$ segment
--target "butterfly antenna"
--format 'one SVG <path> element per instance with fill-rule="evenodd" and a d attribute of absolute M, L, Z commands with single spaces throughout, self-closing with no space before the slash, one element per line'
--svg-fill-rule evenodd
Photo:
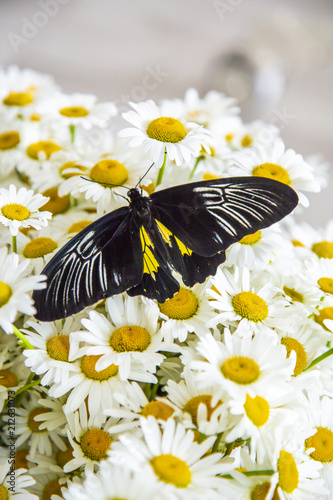
<path fill-rule="evenodd" d="M 80 176 L 82 179 L 90 182 L 97 183 L 104 186 L 109 187 L 121 187 L 126 189 L 128 190 L 132 189 L 130 187 L 123 185 L 119 185 L 115 184 L 107 183 L 96 181 L 92 179 L 87 178 L 83 176 Z"/>
<path fill-rule="evenodd" d="M 151 169 L 154 165 L 154 163 L 152 163 L 143 176 L 140 178 L 135 187 L 136 189 L 139 186 L 142 181 L 146 176 Z"/>
<path fill-rule="evenodd" d="M 103 186 L 110 187 L 122 187 L 128 190 L 132 189 L 131 188 L 127 186 L 123 185 L 119 185 L 107 183 L 99 182 L 92 179 L 87 178 L 83 176 L 80 176 L 82 179 L 91 182 L 96 183 Z M 128 198 L 118 193 L 115 193 L 116 195 L 121 197 L 128 201 Z"/>

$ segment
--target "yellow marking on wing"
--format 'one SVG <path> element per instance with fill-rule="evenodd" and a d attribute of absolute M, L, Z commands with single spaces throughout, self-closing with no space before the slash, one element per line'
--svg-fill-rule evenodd
<path fill-rule="evenodd" d="M 184 254 L 190 255 L 192 254 L 192 250 L 191 250 L 185 245 L 168 229 L 159 221 L 155 219 L 161 234 L 166 243 L 171 246 L 170 239 L 171 236 L 173 236 L 180 250 L 182 255 L 186 255 Z"/>
<path fill-rule="evenodd" d="M 151 249 L 154 247 L 144 227 L 141 227 L 140 232 L 140 236 L 142 248 L 143 256 L 144 267 L 143 272 L 148 274 L 157 273 L 159 265 Z"/>

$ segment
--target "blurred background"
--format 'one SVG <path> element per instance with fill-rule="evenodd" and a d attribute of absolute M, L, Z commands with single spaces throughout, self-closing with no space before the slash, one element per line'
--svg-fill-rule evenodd
<path fill-rule="evenodd" d="M 5 67 L 13 64 L 53 75 L 65 92 L 95 93 L 101 100 L 113 100 L 122 111 L 128 102 L 167 97 L 182 97 L 187 87 L 196 87 L 202 95 L 212 88 L 239 99 L 243 120 L 250 121 L 259 118 L 278 126 L 287 146 L 306 156 L 319 153 L 329 162 L 333 163 L 332 116 L 333 64 L 333 0 L 205 0 L 119 0 L 0 0 L 0 66 Z M 322 227 L 333 215 L 333 190 L 329 187 L 319 194 L 310 195 L 310 207 L 302 215 L 301 219 Z"/>

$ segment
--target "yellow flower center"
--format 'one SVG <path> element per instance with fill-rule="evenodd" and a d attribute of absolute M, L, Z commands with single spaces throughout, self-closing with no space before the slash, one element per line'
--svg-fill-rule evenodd
<path fill-rule="evenodd" d="M 248 497 L 252 500 L 265 500 L 267 496 L 267 494 L 271 486 L 269 482 L 262 482 L 264 483 L 257 484 L 252 491 L 250 497 Z M 281 500 L 276 488 L 273 493 L 272 500 Z"/>
<path fill-rule="evenodd" d="M 6 150 L 14 148 L 20 141 L 20 136 L 18 132 L 16 131 L 9 131 L 1 134 L 0 135 L 0 150 Z"/>
<path fill-rule="evenodd" d="M 161 401 L 152 401 L 148 403 L 142 408 L 141 414 L 145 417 L 152 416 L 158 419 L 165 421 L 167 420 L 173 415 L 174 411 L 172 407 Z"/>
<path fill-rule="evenodd" d="M 282 490 L 289 494 L 293 492 L 298 486 L 299 482 L 299 475 L 297 467 L 294 459 L 292 455 L 288 452 L 284 450 L 281 450 L 277 464 L 277 468 L 279 476 L 279 483 L 278 483 Z"/>
<path fill-rule="evenodd" d="M 112 335 L 110 340 L 110 344 L 113 350 L 117 352 L 134 351 L 144 352 L 147 349 L 151 342 L 151 337 L 148 331 L 143 328 L 139 326 L 123 326 L 114 331 Z"/>
<path fill-rule="evenodd" d="M 69 208 L 70 204 L 70 196 L 66 195 L 62 197 L 59 196 L 57 187 L 53 187 L 48 189 L 43 192 L 43 196 L 50 198 L 48 202 L 44 205 L 43 204 L 42 210 L 48 211 L 55 215 L 65 212 Z"/>
<path fill-rule="evenodd" d="M 76 164 L 75 162 L 69 161 L 62 165 L 59 170 L 59 174 L 65 179 L 66 179 L 79 175 L 86 173 L 89 169 L 86 167 L 82 165 Z M 72 168 L 78 170 L 75 172 L 71 172 Z"/>
<path fill-rule="evenodd" d="M 109 159 L 105 159 L 107 160 L 102 160 L 95 164 L 90 171 L 90 178 L 95 181 L 99 183 L 112 185 L 116 186 L 123 185 L 127 181 L 128 177 L 128 171 L 125 166 L 121 163 L 115 160 Z"/>
<path fill-rule="evenodd" d="M 222 405 L 222 401 L 218 401 L 214 407 L 211 407 L 212 395 L 199 395 L 194 397 L 187 401 L 183 408 L 183 411 L 190 414 L 193 423 L 196 427 L 198 425 L 197 421 L 198 409 L 200 404 L 204 404 L 207 409 L 207 420 L 210 421 L 211 416 L 215 409 Z"/>
<path fill-rule="evenodd" d="M 260 370 L 258 365 L 253 359 L 243 356 L 233 356 L 225 361 L 221 367 L 221 371 L 225 378 L 229 379 L 238 384 L 244 385 L 253 383 L 259 378 L 260 374 Z"/>
<path fill-rule="evenodd" d="M 81 365 L 81 369 L 87 378 L 98 381 L 102 381 L 107 380 L 115 376 L 118 372 L 118 365 L 112 364 L 105 369 L 100 371 L 96 371 L 95 367 L 96 363 L 101 356 L 102 355 L 86 355 L 82 358 Z"/>
<path fill-rule="evenodd" d="M 248 135 L 244 135 L 241 141 L 241 146 L 245 148 L 246 147 L 248 147 L 252 145 L 253 141 L 253 139 Z"/>
<path fill-rule="evenodd" d="M 59 450 L 57 454 L 56 455 L 56 462 L 59 467 L 63 468 L 66 463 L 73 459 L 73 449 L 69 442 L 67 445 L 67 446 L 66 450 Z"/>
<path fill-rule="evenodd" d="M 292 243 L 294 247 L 304 247 L 304 244 L 298 240 L 292 240 L 291 243 Z"/>
<path fill-rule="evenodd" d="M 285 346 L 287 351 L 287 358 L 289 358 L 292 351 L 295 351 L 296 355 L 296 363 L 293 375 L 297 376 L 302 373 L 305 368 L 307 364 L 307 355 L 306 351 L 304 347 L 300 342 L 293 338 L 289 337 L 285 337 L 281 340 L 281 344 Z"/>
<path fill-rule="evenodd" d="M 233 297 L 231 302 L 233 307 L 236 314 L 251 321 L 256 322 L 262 321 L 266 319 L 268 315 L 268 307 L 266 301 L 259 296 L 255 293 L 251 291 L 245 291 L 237 294 Z"/>
<path fill-rule="evenodd" d="M 93 461 L 100 461 L 107 458 L 107 453 L 110 448 L 112 443 L 112 439 L 109 433 L 102 429 L 95 428 L 87 431 L 83 434 L 80 440 L 80 445 L 84 455 Z"/>
<path fill-rule="evenodd" d="M 45 429 L 40 430 L 40 425 L 44 422 L 38 421 L 36 421 L 35 418 L 36 416 L 42 414 L 49 413 L 51 410 L 47 408 L 36 407 L 31 411 L 30 412 L 28 416 L 27 425 L 33 433 L 38 433 L 49 432 Z"/>
<path fill-rule="evenodd" d="M 234 134 L 233 133 L 229 133 L 225 135 L 225 139 L 227 142 L 231 142 L 233 140 L 234 136 Z"/>
<path fill-rule="evenodd" d="M 89 112 L 86 108 L 79 106 L 72 106 L 68 107 L 60 108 L 59 113 L 62 115 L 66 117 L 73 118 L 79 118 L 87 116 Z"/>
<path fill-rule="evenodd" d="M 3 104 L 9 106 L 25 106 L 32 103 L 33 101 L 33 97 L 31 93 L 32 92 L 10 92 L 3 100 Z"/>
<path fill-rule="evenodd" d="M 254 233 L 248 235 L 242 238 L 239 242 L 239 243 L 247 245 L 253 245 L 260 241 L 261 237 L 261 231 L 259 230 Z"/>
<path fill-rule="evenodd" d="M 329 329 L 325 326 L 324 321 L 324 320 L 328 319 L 333 320 L 333 307 L 324 307 L 326 308 L 319 309 L 318 312 L 320 314 L 316 314 L 314 317 L 316 322 L 322 326 L 325 330 L 329 331 Z"/>
<path fill-rule="evenodd" d="M 259 396 L 252 398 L 247 394 L 246 397 L 246 401 L 244 405 L 244 408 L 248 418 L 250 419 L 255 426 L 260 427 L 264 425 L 269 419 L 270 409 L 269 404 L 266 399 Z"/>
<path fill-rule="evenodd" d="M 22 221 L 28 219 L 30 215 L 30 211 L 24 206 L 20 204 L 14 203 L 9 203 L 11 204 L 4 205 L 1 209 L 1 211 L 2 215 L 8 219 Z"/>
<path fill-rule="evenodd" d="M 291 301 L 303 303 L 304 301 L 303 295 L 295 290 L 294 288 L 290 288 L 286 286 L 284 286 L 283 289 L 285 294 L 291 298 L 293 300 Z"/>
<path fill-rule="evenodd" d="M 213 180 L 218 179 L 221 177 L 214 174 L 212 174 L 208 172 L 207 172 L 203 174 L 203 180 Z"/>
<path fill-rule="evenodd" d="M 3 369 L 1 370 L 0 371 L 0 385 L 8 388 L 16 386 L 18 382 L 18 378 L 16 374 L 7 369 Z"/>
<path fill-rule="evenodd" d="M 333 257 L 333 242 L 327 241 L 316 242 L 312 247 L 312 251 L 320 258 L 325 258 L 332 259 Z"/>
<path fill-rule="evenodd" d="M 23 254 L 26 258 L 31 259 L 43 257 L 48 254 L 54 251 L 58 247 L 55 241 L 48 237 L 38 237 L 31 241 L 26 244 L 24 249 Z"/>
<path fill-rule="evenodd" d="M 146 130 L 148 137 L 163 142 L 176 143 L 182 140 L 187 134 L 186 130 L 183 124 L 177 119 L 170 117 L 161 117 L 157 118 L 150 122 Z"/>
<path fill-rule="evenodd" d="M 155 187 L 154 183 L 151 182 L 150 184 L 145 186 L 146 185 L 141 185 L 141 187 L 149 196 L 154 192 L 155 188 Z"/>
<path fill-rule="evenodd" d="M 70 346 L 69 339 L 68 335 L 59 334 L 51 338 L 47 341 L 46 348 L 48 355 L 53 359 L 66 362 L 68 361 Z"/>
<path fill-rule="evenodd" d="M 41 119 L 41 115 L 37 113 L 34 113 L 30 115 L 30 121 L 34 121 L 39 122 Z"/>
<path fill-rule="evenodd" d="M 287 171 L 281 166 L 276 164 L 270 163 L 264 163 L 255 167 L 252 172 L 252 176 L 264 177 L 279 181 L 288 185 L 291 183 L 289 175 Z"/>
<path fill-rule="evenodd" d="M 317 432 L 312 436 L 305 440 L 305 444 L 306 448 L 316 448 L 310 455 L 314 460 L 326 463 L 333 461 L 333 433 L 330 429 L 322 427 L 317 427 Z"/>
<path fill-rule="evenodd" d="M 197 311 L 198 307 L 198 301 L 196 297 L 192 291 L 184 288 L 180 288 L 179 292 L 176 293 L 171 299 L 167 299 L 164 303 L 158 303 L 159 308 L 161 312 L 167 316 L 172 319 L 182 320 L 187 319 L 195 315 Z"/>
<path fill-rule="evenodd" d="M 326 293 L 328 293 L 333 294 L 333 278 L 323 277 L 317 280 L 319 281 L 317 282 L 322 291 L 323 291 Z"/>
<path fill-rule="evenodd" d="M 16 469 L 24 468 L 28 469 L 28 463 L 27 458 L 26 458 L 29 452 L 29 450 L 27 449 L 20 449 L 15 452 L 15 465 Z M 1 495 L 0 497 L 1 499 Z"/>
<path fill-rule="evenodd" d="M 42 159 L 44 158 L 49 159 L 52 154 L 58 151 L 62 148 L 55 143 L 51 141 L 43 140 L 45 141 L 40 141 L 36 143 L 34 143 L 27 147 L 26 152 L 28 156 L 32 159 L 37 160 Z"/>
<path fill-rule="evenodd" d="M 79 221 L 77 222 L 72 224 L 68 230 L 68 234 L 74 233 L 78 233 L 79 232 L 91 224 L 91 221 L 86 221 L 82 220 L 84 221 Z"/>
<path fill-rule="evenodd" d="M 1 307 L 8 303 L 12 294 L 12 291 L 8 284 L 1 281 L 0 282 L 0 307 Z"/>
<path fill-rule="evenodd" d="M 7 488 L 3 487 L 5 486 L 0 485 L 0 500 L 9 500 L 9 494 Z"/>
<path fill-rule="evenodd" d="M 170 454 L 164 454 L 153 457 L 150 462 L 155 473 L 161 481 L 166 483 L 170 483 L 179 488 L 186 488 L 190 484 L 191 480 L 191 472 L 186 462 L 177 457 Z"/>
<path fill-rule="evenodd" d="M 63 498 L 61 491 L 61 486 L 58 479 L 55 479 L 51 481 L 44 487 L 42 494 L 42 500 L 51 500 L 51 496 L 53 495 L 57 495 L 61 498 Z"/>

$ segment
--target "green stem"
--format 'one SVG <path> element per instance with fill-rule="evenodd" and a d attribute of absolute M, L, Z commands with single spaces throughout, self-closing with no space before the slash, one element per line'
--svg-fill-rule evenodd
<path fill-rule="evenodd" d="M 204 158 L 203 156 L 199 156 L 196 161 L 194 166 L 189 176 L 189 180 L 191 180 L 193 177 L 197 167 L 200 161 Z"/>
<path fill-rule="evenodd" d="M 217 451 L 223 435 L 223 432 L 217 434 L 217 437 L 212 448 L 212 453 L 216 452 Z"/>
<path fill-rule="evenodd" d="M 22 345 L 28 349 L 33 349 L 35 348 L 31 345 L 22 332 L 21 332 L 13 325 L 12 324 L 13 328 L 13 333 L 21 340 L 21 344 L 19 345 Z"/>
<path fill-rule="evenodd" d="M 15 395 L 17 396 L 27 391 L 28 389 L 37 385 L 41 382 L 41 380 L 40 378 L 36 380 L 26 384 L 18 390 L 16 391 Z M 33 376 L 35 375 L 33 374 L 32 374 Z"/>
<path fill-rule="evenodd" d="M 156 184 L 156 187 L 161 184 L 163 177 L 165 169 L 166 163 L 167 153 L 167 149 L 165 148 L 164 156 L 164 160 L 162 165 L 161 166 L 159 170 L 158 176 Z"/>
<path fill-rule="evenodd" d="M 17 237 L 13 235 L 12 238 L 12 244 L 13 252 L 16 253 L 17 253 Z"/>
<path fill-rule="evenodd" d="M 313 360 L 308 367 L 307 367 L 302 371 L 305 371 L 311 368 L 320 362 L 328 357 L 333 354 L 333 348 L 330 349 L 318 357 Z"/>
<path fill-rule="evenodd" d="M 266 470 L 245 471 L 240 471 L 243 472 L 241 473 L 248 477 L 265 476 L 270 476 L 274 474 L 274 471 L 270 469 L 266 469 Z M 226 475 L 221 475 L 220 477 L 228 479 L 233 479 L 233 477 L 229 474 L 224 474 Z"/>
<path fill-rule="evenodd" d="M 71 141 L 73 144 L 75 140 L 75 133 L 76 129 L 75 125 L 71 124 L 69 126 Z"/>

